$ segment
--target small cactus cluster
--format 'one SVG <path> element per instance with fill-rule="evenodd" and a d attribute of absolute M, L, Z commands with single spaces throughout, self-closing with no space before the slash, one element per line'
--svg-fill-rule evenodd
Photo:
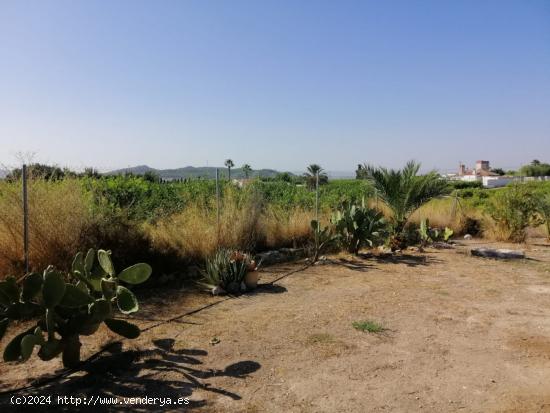
<path fill-rule="evenodd" d="M 421 220 L 420 225 L 418 230 L 420 237 L 422 245 L 426 245 L 433 242 L 437 242 L 441 241 L 448 242 L 454 234 L 453 230 L 447 227 L 446 226 L 443 230 L 435 227 L 430 227 L 429 221 L 426 217 L 425 219 Z"/>
<path fill-rule="evenodd" d="M 126 321 L 114 318 L 114 309 L 116 305 L 122 314 L 130 314 L 139 310 L 138 302 L 133 293 L 120 283 L 139 284 L 148 279 L 152 271 L 148 264 L 141 263 L 131 266 L 116 274 L 111 258 L 111 251 L 89 249 L 86 255 L 80 252 L 76 254 L 69 274 L 64 275 L 50 265 L 42 274 L 34 273 L 27 274 L 19 284 L 14 277 L 8 277 L 0 283 L 0 341 L 10 322 L 14 320 L 37 319 L 36 325 L 13 338 L 5 347 L 3 355 L 4 361 L 25 361 L 29 359 L 35 347 L 39 348 L 37 355 L 43 360 L 51 360 L 61 354 L 64 366 L 73 367 L 80 362 L 81 335 L 93 335 L 103 322 L 112 331 L 124 337 L 132 339 L 139 336 L 140 331 L 137 326 Z"/>

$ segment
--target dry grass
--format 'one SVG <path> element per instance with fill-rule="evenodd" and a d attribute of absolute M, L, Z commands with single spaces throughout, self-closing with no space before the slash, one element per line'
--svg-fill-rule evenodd
<path fill-rule="evenodd" d="M 40 270 L 51 264 L 64 269 L 70 262 L 74 253 L 78 248 L 83 229 L 89 224 L 91 218 L 90 203 L 81 189 L 80 184 L 74 180 L 67 180 L 60 182 L 49 182 L 41 180 L 34 180 L 29 182 L 28 200 L 29 204 L 30 263 L 33 270 Z M 21 274 L 24 268 L 23 249 L 23 218 L 21 194 L 21 185 L 9 184 L 3 181 L 0 185 L 0 274 Z"/>
<path fill-rule="evenodd" d="M 435 227 L 443 228 L 447 227 L 452 229 L 456 235 L 465 234 L 468 230 L 468 221 L 472 220 L 476 220 L 483 224 L 487 219 L 480 210 L 459 203 L 452 198 L 439 198 L 431 201 L 424 205 L 413 214 L 409 221 L 418 224 L 423 220 L 427 218 L 430 222 L 430 226 Z"/>
<path fill-rule="evenodd" d="M 452 229 L 456 235 L 465 234 L 468 230 L 469 221 L 476 220 L 483 224 L 487 219 L 481 211 L 471 206 L 464 205 L 449 197 L 434 199 L 424 205 L 412 214 L 409 220 L 410 223 L 419 225 L 422 220 L 428 218 L 431 227 L 443 228 L 448 227 Z M 391 210 L 383 202 L 372 199 L 369 202 L 369 206 L 378 209 L 389 219 L 392 215 Z"/>
<path fill-rule="evenodd" d="M 288 211 L 265 205 L 262 198 L 253 193 L 244 194 L 231 189 L 224 192 L 221 208 L 219 235 L 217 229 L 217 219 L 215 210 L 198 204 L 188 206 L 183 211 L 154 224 L 145 223 L 140 226 L 132 222 L 122 222 L 120 218 L 93 213 L 92 202 L 77 180 L 67 180 L 55 182 L 37 180 L 29 182 L 30 263 L 33 270 L 41 270 L 50 264 L 65 270 L 70 264 L 75 252 L 90 247 L 112 248 L 125 255 L 153 253 L 159 256 L 177 257 L 190 261 L 202 260 L 213 253 L 218 247 L 236 248 L 246 250 L 298 245 L 306 241 L 311 234 L 310 227 L 312 213 L 298 208 Z M 0 274 L 22 274 L 24 266 L 23 253 L 23 218 L 20 185 L 0 182 Z M 131 259 L 142 259 L 133 255 Z"/>
<path fill-rule="evenodd" d="M 284 210 L 276 208 L 268 207 L 261 219 L 261 225 L 265 238 L 265 246 L 268 248 L 274 248 L 286 246 L 297 247 L 311 236 L 311 221 L 313 218 L 313 212 L 299 208 L 295 208 L 291 210 Z M 324 217 L 325 221 L 329 219 Z"/>
<path fill-rule="evenodd" d="M 274 248 L 286 246 L 298 245 L 311 235 L 310 224 L 312 213 L 298 208 L 288 211 L 277 209 L 263 205 L 262 199 L 257 197 L 253 194 L 243 199 L 238 198 L 235 193 L 228 191 L 225 195 L 221 207 L 219 236 L 217 229 L 217 219 L 215 210 L 196 205 L 190 205 L 183 211 L 155 224 L 145 224 L 144 229 L 151 241 L 153 248 L 160 251 L 176 252 L 178 256 L 191 260 L 201 260 L 214 253 L 218 246 L 222 247 L 249 250 L 256 248 Z"/>

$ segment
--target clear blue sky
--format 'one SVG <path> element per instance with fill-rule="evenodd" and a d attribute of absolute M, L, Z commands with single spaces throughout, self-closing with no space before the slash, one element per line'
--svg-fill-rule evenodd
<path fill-rule="evenodd" d="M 36 160 L 77 167 L 93 165 L 105 169 L 140 164 L 161 168 L 191 165 L 221 165 L 228 156 L 238 164 L 297 171 L 314 161 L 329 170 L 353 170 L 359 161 L 398 167 L 409 158 L 420 160 L 426 168 L 453 169 L 460 160 L 472 165 L 476 159 L 489 159 L 494 166 L 516 166 L 536 158 L 550 162 L 550 1 L 519 0 L 515 1 L 271 1 L 50 1 L 0 0 L 0 164 L 15 164 L 14 153 L 36 151 Z"/>

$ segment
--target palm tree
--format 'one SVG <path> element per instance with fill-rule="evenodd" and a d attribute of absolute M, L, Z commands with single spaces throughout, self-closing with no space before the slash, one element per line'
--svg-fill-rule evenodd
<path fill-rule="evenodd" d="M 317 164 L 311 164 L 307 167 L 307 171 L 304 175 L 306 182 L 308 188 L 313 189 L 316 187 L 317 177 L 317 173 L 319 177 L 319 185 L 326 184 L 328 181 L 328 177 L 321 166 Z"/>
<path fill-rule="evenodd" d="M 387 169 L 382 167 L 376 168 L 369 165 L 363 166 L 367 179 L 371 181 L 380 200 L 385 203 L 392 212 L 392 217 L 394 233 L 398 237 L 402 234 L 408 220 L 413 213 L 424 204 L 434 198 L 445 194 L 447 190 L 447 184 L 434 170 L 424 175 L 418 175 L 419 170 L 421 165 L 414 161 L 409 161 L 402 170 Z"/>
<path fill-rule="evenodd" d="M 228 169 L 228 179 L 230 182 L 231 178 L 231 168 L 234 167 L 234 162 L 230 159 L 226 159 L 224 164 Z"/>
<path fill-rule="evenodd" d="M 246 179 L 248 179 L 250 174 L 252 171 L 252 169 L 250 165 L 248 164 L 244 164 L 241 168 L 244 174 Z"/>

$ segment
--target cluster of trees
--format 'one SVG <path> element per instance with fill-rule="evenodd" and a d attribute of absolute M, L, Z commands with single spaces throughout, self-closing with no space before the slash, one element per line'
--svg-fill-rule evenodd
<path fill-rule="evenodd" d="M 67 168 L 63 168 L 37 163 L 27 166 L 29 177 L 34 178 L 40 178 L 50 180 L 57 180 L 69 177 L 89 177 L 98 178 L 102 176 L 95 168 L 86 168 L 83 172 L 77 173 Z M 299 176 L 286 172 L 280 173 L 277 176 L 268 178 L 260 178 L 265 181 L 282 181 L 295 184 L 305 184 L 309 189 L 314 189 L 317 183 L 317 175 L 319 184 L 324 186 L 328 181 L 328 176 L 324 169 L 318 164 L 310 164 L 303 175 Z M 541 162 L 535 159 L 531 163 L 520 168 L 519 173 L 525 176 L 550 176 L 550 164 Z M 369 179 L 371 176 L 372 168 L 367 165 L 359 164 L 356 170 L 356 179 Z M 147 171 L 143 176 L 144 179 L 151 182 L 161 182 L 162 180 L 159 175 L 151 171 Z M 15 168 L 5 178 L 12 181 L 20 179 L 22 174 L 22 168 Z M 231 171 L 235 165 L 232 159 L 226 159 L 224 163 L 227 169 L 227 174 L 228 180 L 231 180 Z M 252 167 L 248 164 L 243 164 L 241 169 L 247 179 L 252 175 L 253 171 Z M 493 168 L 492 171 L 500 175 L 511 174 L 518 174 L 514 171 L 505 171 L 500 168 Z"/>
<path fill-rule="evenodd" d="M 531 162 L 531 163 L 520 168 L 520 174 L 524 176 L 550 176 L 550 164 L 546 163 L 542 163 L 536 159 Z"/>
<path fill-rule="evenodd" d="M 84 172 L 78 173 L 67 168 L 61 168 L 57 166 L 52 166 L 38 163 L 34 163 L 27 166 L 27 173 L 29 178 L 52 180 L 58 180 L 66 178 L 89 177 L 100 177 L 101 175 L 95 168 L 85 168 Z M 21 179 L 22 173 L 22 168 L 15 168 L 6 175 L 6 180 L 13 181 Z"/>

